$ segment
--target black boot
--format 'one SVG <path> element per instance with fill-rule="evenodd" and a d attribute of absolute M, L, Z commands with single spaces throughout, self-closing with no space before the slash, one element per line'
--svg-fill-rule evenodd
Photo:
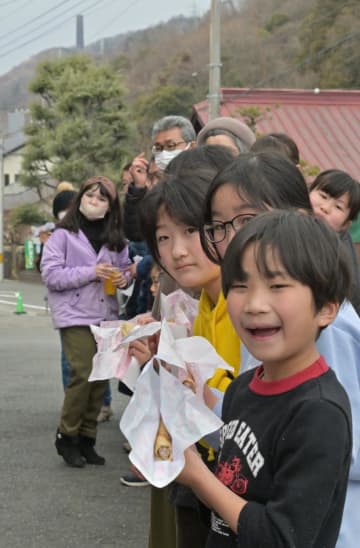
<path fill-rule="evenodd" d="M 84 467 L 86 462 L 82 455 L 80 451 L 78 442 L 78 438 L 74 436 L 69 436 L 62 433 L 58 430 L 56 434 L 55 446 L 59 455 L 61 455 L 66 463 L 70 466 L 79 468 Z"/>
<path fill-rule="evenodd" d="M 105 458 L 98 455 L 94 448 L 96 440 L 92 438 L 85 436 L 79 436 L 79 447 L 81 455 L 85 457 L 87 464 L 101 465 L 105 465 Z"/>

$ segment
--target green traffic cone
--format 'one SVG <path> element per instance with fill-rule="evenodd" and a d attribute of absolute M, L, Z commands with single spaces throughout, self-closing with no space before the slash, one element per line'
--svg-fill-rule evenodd
<path fill-rule="evenodd" d="M 15 314 L 19 314 L 18 315 L 26 313 L 24 309 L 23 300 L 22 296 L 20 292 L 19 291 L 16 295 L 17 299 L 16 303 L 16 307 Z"/>

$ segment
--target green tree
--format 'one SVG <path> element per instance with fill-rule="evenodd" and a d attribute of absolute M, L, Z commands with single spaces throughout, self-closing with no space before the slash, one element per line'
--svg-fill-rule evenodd
<path fill-rule="evenodd" d="M 139 97 L 134 107 L 136 113 L 139 129 L 142 139 L 141 145 L 143 146 L 149 142 L 149 137 L 153 123 L 164 116 L 175 114 L 190 117 L 192 105 L 194 101 L 194 93 L 192 89 L 186 86 L 168 85 L 161 85 L 154 89 L 152 93 Z"/>
<path fill-rule="evenodd" d="M 11 210 L 9 217 L 9 221 L 10 227 L 15 228 L 21 225 L 39 225 L 45 223 L 48 217 L 45 212 L 41 210 L 38 204 L 24 204 Z"/>
<path fill-rule="evenodd" d="M 68 180 L 78 183 L 95 174 L 107 175 L 115 181 L 120 179 L 120 170 L 132 133 L 132 128 L 129 122 L 130 117 L 124 103 L 124 92 L 121 77 L 108 66 L 97 66 L 88 56 L 77 55 L 53 61 L 47 61 L 38 65 L 36 75 L 30 85 L 30 90 L 40 98 L 30 105 L 31 119 L 25 130 L 28 139 L 24 154 L 22 181 L 25 186 L 36 188 L 41 199 L 43 185 L 51 185 L 52 180 Z"/>
<path fill-rule="evenodd" d="M 317 0 L 316 4 L 305 19 L 301 26 L 299 36 L 302 47 L 298 56 L 298 60 L 303 63 L 303 71 L 311 70 L 316 74 L 318 86 L 325 88 L 350 88 L 357 89 L 360 85 L 360 57 L 359 48 L 360 34 L 359 30 L 360 6 L 358 0 L 349 0 L 341 2 L 337 0 Z"/>

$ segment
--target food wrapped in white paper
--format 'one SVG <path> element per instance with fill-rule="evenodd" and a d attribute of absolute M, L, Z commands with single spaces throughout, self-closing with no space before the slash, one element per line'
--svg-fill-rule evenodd
<path fill-rule="evenodd" d="M 153 335 L 160 330 L 161 322 L 153 322 L 143 325 L 138 325 L 134 322 L 125 322 L 120 320 L 116 322 L 103 322 L 100 327 L 91 325 L 91 330 L 95 338 L 97 345 L 97 352 L 93 359 L 92 369 L 88 381 L 92 381 L 105 380 L 115 378 L 122 380 L 131 390 L 134 390 L 136 381 L 140 373 L 140 365 L 136 359 L 130 356 L 128 350 L 130 342 L 137 339 L 146 338 Z"/>
<path fill-rule="evenodd" d="M 178 325 L 185 325 L 189 335 L 192 331 L 192 327 L 195 318 L 198 313 L 198 300 L 193 298 L 189 295 L 180 289 L 179 289 L 167 295 L 161 294 L 160 301 L 160 307 L 161 319 L 170 322 L 172 322 Z"/>
<path fill-rule="evenodd" d="M 145 367 L 137 381 L 135 391 L 120 421 L 120 427 L 132 447 L 130 460 L 149 482 L 158 487 L 163 487 L 175 479 L 184 466 L 184 450 L 206 435 L 219 429 L 223 422 L 206 406 L 203 397 L 203 390 L 206 380 L 212 377 L 217 368 L 232 369 L 216 352 L 210 343 L 202 337 L 191 337 L 175 340 L 167 323 L 163 321 L 157 355 Z M 154 454 L 154 446 L 160 420 L 160 416 L 171 438 L 171 458 L 167 460 L 158 460 Z M 189 375 L 195 382 L 195 393 L 182 383 Z M 157 364 L 162 361 L 170 366 L 170 371 Z"/>
<path fill-rule="evenodd" d="M 92 370 L 89 377 L 89 382 L 114 378 L 121 380 L 133 391 L 140 372 L 140 365 L 136 359 L 130 356 L 128 351 L 129 345 L 134 340 L 151 336 L 160 330 L 160 322 L 153 321 L 143 324 L 143 314 L 128 321 L 121 320 L 103 322 L 98 326 L 90 325 L 97 344 L 97 352 L 93 359 Z M 161 294 L 161 310 L 162 318 L 167 320 L 175 337 L 184 337 L 190 333 L 190 328 L 197 311 L 198 302 L 180 289 L 166 296 Z"/>

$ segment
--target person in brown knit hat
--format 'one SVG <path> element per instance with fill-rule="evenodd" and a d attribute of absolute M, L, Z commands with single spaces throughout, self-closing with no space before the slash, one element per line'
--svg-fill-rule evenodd
<path fill-rule="evenodd" d="M 59 330 L 65 354 L 72 372 L 65 392 L 63 405 L 56 435 L 55 445 L 57 452 L 69 466 L 81 468 L 86 464 L 104 465 L 105 459 L 96 452 L 97 418 L 102 405 L 104 392 L 108 383 L 104 381 L 88 382 L 96 349 L 96 342 L 90 326 L 99 324 L 105 320 L 117 320 L 119 311 L 116 288 L 126 288 L 131 280 L 128 246 L 123 234 L 121 209 L 116 186 L 111 180 L 103 176 L 95 176 L 84 181 L 70 205 L 64 218 L 60 220 L 44 247 L 41 265 L 41 276 L 48 290 L 48 299 L 54 327 Z"/>
<path fill-rule="evenodd" d="M 197 141 L 198 147 L 205 144 L 212 145 L 222 145 L 227 147 L 233 151 L 235 155 L 249 151 L 256 139 L 255 135 L 249 127 L 244 123 L 234 118 L 228 117 L 219 117 L 210 121 L 202 128 L 197 137 Z"/>
<path fill-rule="evenodd" d="M 52 205 L 53 215 L 57 222 L 61 221 L 64 217 L 72 202 L 78 193 L 72 183 L 64 181 L 58 184 L 56 188 L 56 193 Z M 109 421 L 113 414 L 111 406 L 112 397 L 110 385 L 108 382 L 103 397 L 103 403 L 97 418 L 98 423 Z M 62 340 L 60 337 L 61 345 L 61 362 L 62 380 L 64 391 L 65 391 L 69 383 L 71 372 L 70 366 L 67 359 L 63 347 Z M 96 181 L 99 182 L 106 178 L 101 177 L 96 177 Z M 113 189 L 113 183 L 108 184 L 111 193 Z M 107 183 L 105 179 L 105 188 Z"/>

